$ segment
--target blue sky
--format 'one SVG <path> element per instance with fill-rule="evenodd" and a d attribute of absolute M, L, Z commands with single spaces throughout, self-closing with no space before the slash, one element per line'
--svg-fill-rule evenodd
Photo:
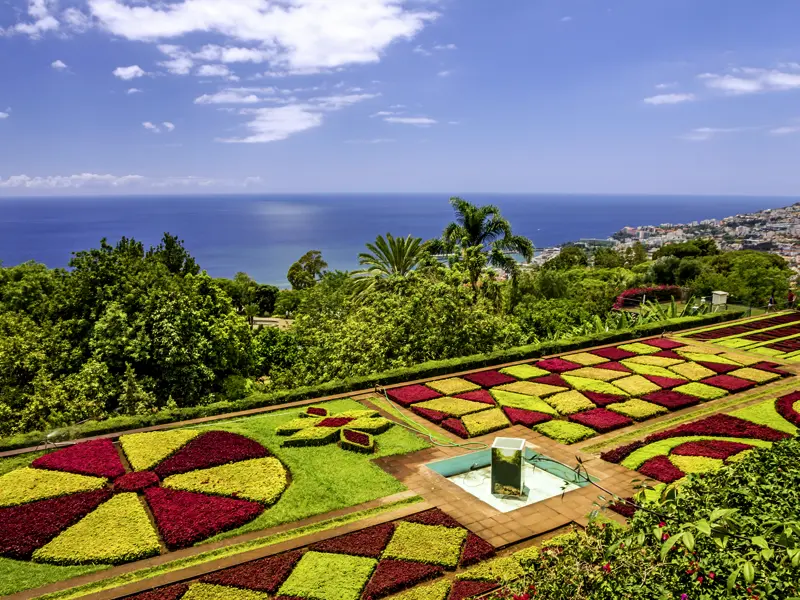
<path fill-rule="evenodd" d="M 800 144 L 800 3 L 790 0 L 463 0 L 83 0 L 0 0 L 0 194 L 431 191 L 800 195 L 800 170 L 795 166 Z"/>

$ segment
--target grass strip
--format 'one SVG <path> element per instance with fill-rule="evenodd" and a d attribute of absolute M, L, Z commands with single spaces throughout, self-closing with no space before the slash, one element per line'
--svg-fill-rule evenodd
<path fill-rule="evenodd" d="M 41 600 L 67 600 L 136 582 L 240 553 L 265 547 L 313 533 L 322 531 L 388 512 L 400 507 L 421 502 L 423 498 L 418 495 L 399 501 L 313 524 L 259 539 L 199 554 L 195 556 L 169 562 L 158 566 L 136 571 L 82 586 L 42 596 Z"/>
<path fill-rule="evenodd" d="M 777 397 L 781 392 L 795 387 L 798 383 L 792 379 L 781 385 L 767 390 L 762 389 L 745 397 L 733 398 L 712 406 L 708 405 L 701 409 L 688 414 L 647 426 L 603 442 L 581 448 L 582 452 L 594 454 L 606 449 L 643 438 L 652 433 L 711 414 L 721 412 L 728 408 L 764 397 L 773 395 Z"/>

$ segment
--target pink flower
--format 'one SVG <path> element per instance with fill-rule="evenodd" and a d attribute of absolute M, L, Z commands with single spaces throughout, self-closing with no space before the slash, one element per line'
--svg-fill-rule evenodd
<path fill-rule="evenodd" d="M 606 563 L 602 568 L 606 573 L 610 573 L 611 569 L 611 567 L 609 563 Z"/>

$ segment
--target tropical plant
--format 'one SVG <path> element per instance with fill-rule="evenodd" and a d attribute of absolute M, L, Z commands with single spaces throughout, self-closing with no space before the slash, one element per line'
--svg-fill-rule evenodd
<path fill-rule="evenodd" d="M 517 262 L 508 254 L 515 253 L 522 255 L 528 263 L 532 258 L 535 250 L 533 243 L 527 238 L 513 234 L 510 223 L 500 213 L 500 209 L 494 205 L 477 206 L 458 197 L 454 197 L 449 200 L 455 211 L 456 219 L 445 228 L 440 243 L 431 244 L 432 249 L 454 254 L 454 260 L 466 263 L 470 284 L 477 297 L 478 283 L 482 271 L 487 263 L 513 276 L 517 274 Z"/>
<path fill-rule="evenodd" d="M 322 257 L 321 251 L 317 250 L 311 250 L 305 254 L 297 261 L 291 265 L 287 275 L 287 279 L 294 290 L 305 289 L 309 288 L 315 285 L 317 281 L 325 272 L 328 266 Z"/>
<path fill-rule="evenodd" d="M 367 243 L 366 246 L 369 252 L 359 253 L 359 264 L 365 268 L 355 271 L 351 275 L 355 281 L 355 288 L 360 295 L 373 288 L 376 280 L 394 276 L 404 277 L 413 271 L 418 265 L 423 256 L 422 239 L 413 237 L 409 235 L 405 238 L 400 237 L 396 238 L 387 232 L 385 239 L 382 235 L 376 237 L 375 243 Z"/>

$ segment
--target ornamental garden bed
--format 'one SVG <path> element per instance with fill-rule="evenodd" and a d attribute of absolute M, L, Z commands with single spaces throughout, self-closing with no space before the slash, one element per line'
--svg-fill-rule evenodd
<path fill-rule="evenodd" d="M 299 417 L 299 410 L 286 410 L 215 425 L 211 428 L 184 429 L 122 436 L 117 445 L 108 440 L 85 442 L 42 455 L 0 460 L 0 572 L 0 596 L 100 569 L 153 556 L 180 548 L 280 525 L 398 493 L 406 488 L 398 481 L 371 463 L 375 458 L 422 450 L 430 445 L 404 428 L 388 428 L 373 413 L 351 399 L 325 403 L 326 417 L 347 420 L 346 425 L 333 428 L 338 443 L 340 431 L 353 430 L 352 443 L 359 446 L 358 453 L 332 445 L 321 453 L 317 447 L 283 447 L 286 438 L 275 431 L 299 418 L 312 422 L 318 417 Z M 15 468 L 3 468 L 11 459 Z"/>
<path fill-rule="evenodd" d="M 789 362 L 800 362 L 800 313 L 792 313 L 761 318 L 734 325 L 711 327 L 687 334 L 685 338 L 711 343 L 726 348 L 732 348 L 748 352 L 761 357 L 753 363 L 766 360 L 766 357 L 778 357 Z"/>
<path fill-rule="evenodd" d="M 459 437 L 470 438 L 501 430 L 514 425 L 525 425 L 559 442 L 569 444 L 677 410 L 740 392 L 791 375 L 775 364 L 726 348 L 714 352 L 686 342 L 662 337 L 599 349 L 588 350 L 520 365 L 391 389 L 386 392 L 391 400 Z"/>
<path fill-rule="evenodd" d="M 523 575 L 523 568 L 538 556 L 538 548 L 529 548 L 506 557 L 496 558 L 493 546 L 438 509 L 431 509 L 397 521 L 374 526 L 305 547 L 215 572 L 194 580 L 158 589 L 130 597 L 138 600 L 219 599 L 278 599 L 303 598 L 311 600 L 375 600 L 389 596 L 404 600 L 460 600 L 496 589 L 504 582 Z"/>
<path fill-rule="evenodd" d="M 739 460 L 752 448 L 769 446 L 773 443 L 797 435 L 800 424 L 800 392 L 793 392 L 726 413 L 715 414 L 660 431 L 602 453 L 600 458 L 636 471 L 648 478 L 664 483 L 672 483 L 689 474 L 697 474 L 716 470 L 728 462 Z"/>

